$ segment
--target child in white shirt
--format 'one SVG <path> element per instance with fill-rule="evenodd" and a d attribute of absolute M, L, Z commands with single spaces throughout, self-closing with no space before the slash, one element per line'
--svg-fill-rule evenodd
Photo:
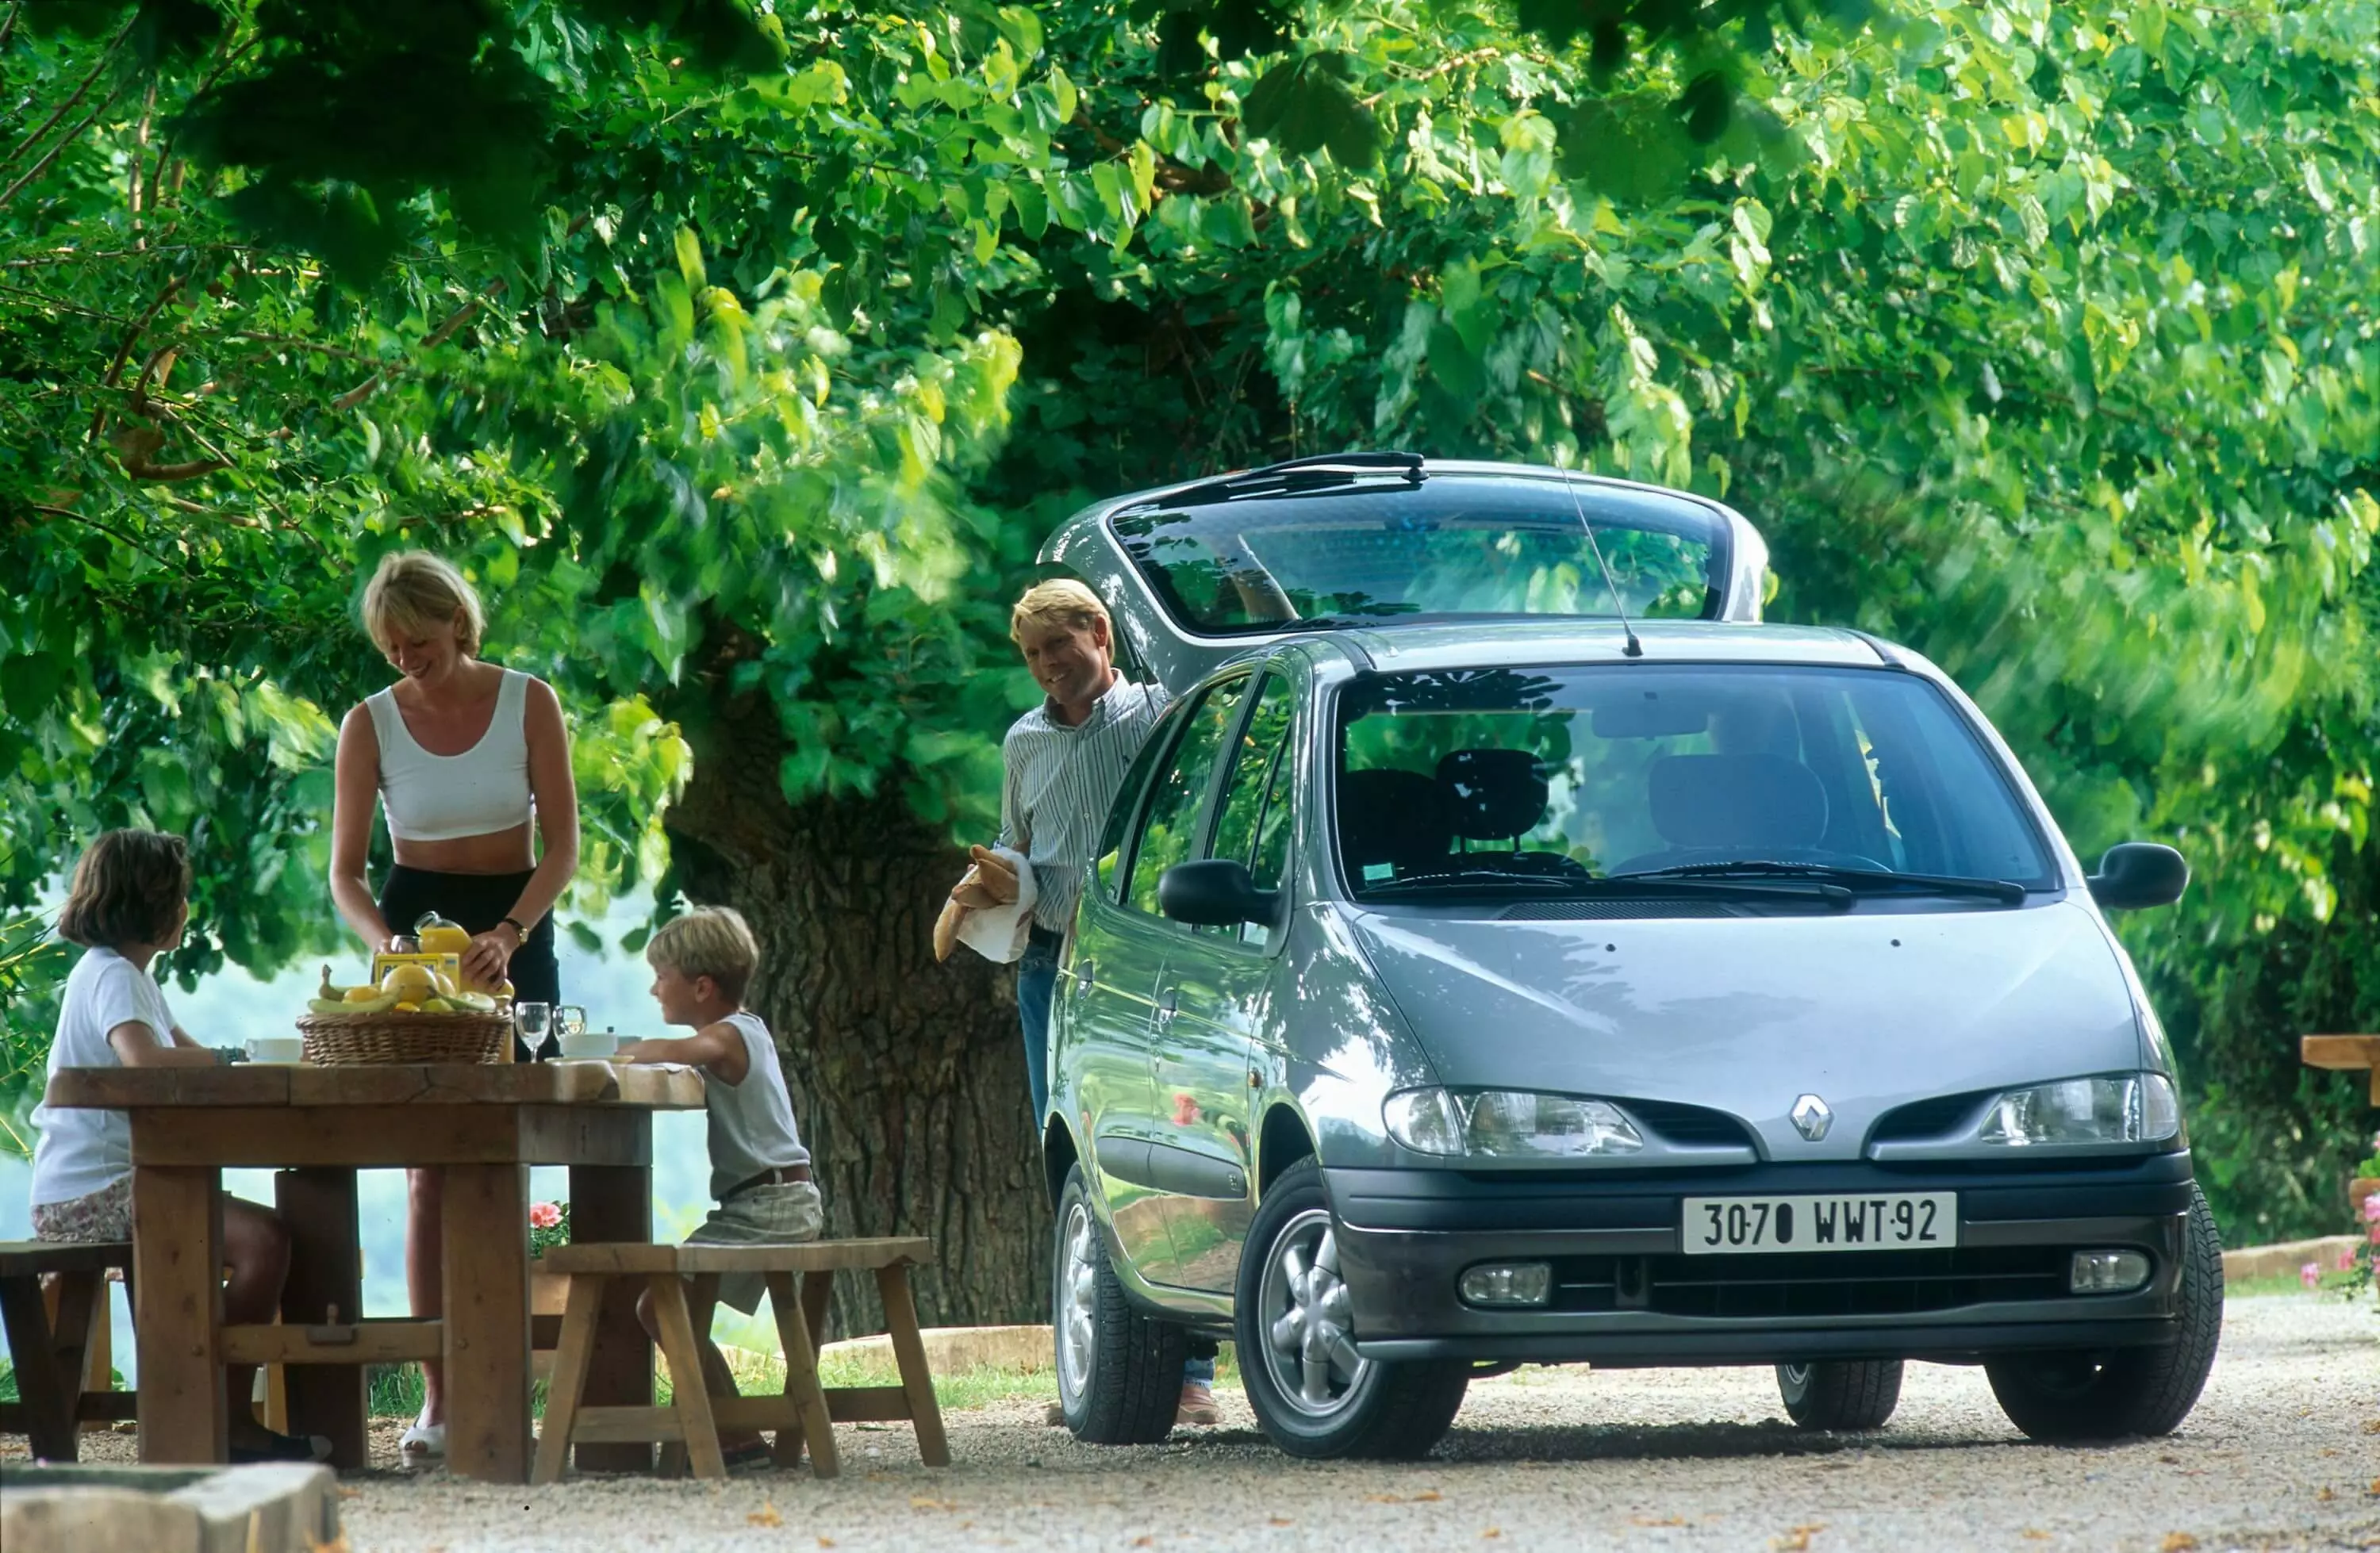
<path fill-rule="evenodd" d="M 50 1074 L 67 1067 L 212 1065 L 219 1060 L 177 1025 L 149 967 L 157 955 L 179 944 L 188 920 L 188 861 L 182 839 L 144 831 L 118 830 L 102 834 L 80 858 L 56 927 L 62 937 L 88 947 L 69 976 L 49 1062 Z M 122 1112 L 41 1106 L 31 1117 L 39 1131 L 32 1163 L 31 1218 L 37 1239 L 62 1242 L 129 1241 L 133 1235 L 129 1122 Z M 235 1324 L 269 1323 L 278 1307 L 291 1256 L 287 1230 L 273 1211 L 225 1194 L 223 1200 L 223 1259 L 232 1271 L 224 1290 L 224 1320 Z M 328 1440 L 281 1435 L 260 1425 L 249 1404 L 254 1367 L 225 1366 L 229 1450 L 232 1462 L 316 1461 L 328 1453 Z"/>
<path fill-rule="evenodd" d="M 673 919 L 655 932 L 645 952 L 656 976 L 651 989 L 666 1024 L 694 1027 L 690 1037 L 627 1042 L 617 1054 L 624 1061 L 699 1065 L 705 1074 L 711 1195 L 718 1204 L 686 1243 L 723 1245 L 795 1244 L 819 1238 L 823 1207 L 796 1127 L 772 1036 L 759 1017 L 742 1007 L 742 998 L 758 964 L 758 944 L 741 916 L 728 908 L 699 908 Z M 706 1302 L 689 1309 L 705 1380 L 712 1396 L 737 1395 L 732 1373 L 709 1335 L 713 1308 Z M 747 1432 L 721 1438 L 729 1468 L 764 1465 L 771 1458 L 759 1434 Z M 718 1297 L 748 1315 L 756 1311 L 764 1284 L 759 1274 L 724 1276 Z M 647 1329 L 659 1335 L 649 1292 L 637 1307 Z"/>

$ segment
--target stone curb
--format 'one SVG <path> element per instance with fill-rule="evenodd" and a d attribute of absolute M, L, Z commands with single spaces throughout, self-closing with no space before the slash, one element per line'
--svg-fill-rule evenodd
<path fill-rule="evenodd" d="M 209 1468 L 10 1464 L 0 1475 L 0 1540 L 10 1553 L 93 1553 L 102 1549 L 145 1553 L 310 1553 L 311 1549 L 340 1546 L 335 1476 L 327 1466 L 280 1464 Z"/>
<path fill-rule="evenodd" d="M 2251 1280 L 2296 1276 L 2306 1262 L 2316 1263 L 2325 1273 L 2336 1269 L 2341 1253 L 2351 1253 L 2363 1238 L 2356 1235 L 2339 1235 L 2226 1251 L 2222 1256 L 2226 1283 Z"/>
<path fill-rule="evenodd" d="M 979 1368 L 1028 1371 L 1048 1370 L 1054 1366 L 1052 1329 L 1045 1324 L 1014 1326 L 924 1328 L 922 1337 L 929 1368 L 937 1375 L 954 1375 Z M 826 1344 L 821 1358 L 856 1358 L 888 1365 L 894 1363 L 889 1335 L 878 1335 Z"/>

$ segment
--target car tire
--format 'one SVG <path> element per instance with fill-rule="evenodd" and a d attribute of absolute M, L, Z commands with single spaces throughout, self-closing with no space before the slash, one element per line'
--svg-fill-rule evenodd
<path fill-rule="evenodd" d="M 1903 1362 L 1894 1361 L 1815 1361 L 1777 1365 L 1776 1371 L 1782 1401 L 1794 1425 L 1803 1429 L 1830 1431 L 1865 1431 L 1882 1428 L 1897 1407 L 1903 1377 Z"/>
<path fill-rule="evenodd" d="M 2166 1435 L 2178 1426 L 2194 1407 L 2216 1355 L 2222 1324 L 2224 1288 L 2219 1234 L 2203 1194 L 2193 1183 L 2180 1283 L 2177 1341 L 2168 1346 L 2100 1352 L 2023 1353 L 1986 1362 L 1986 1377 L 2004 1413 L 2026 1436 L 2047 1443 L 2076 1443 Z"/>
<path fill-rule="evenodd" d="M 1148 1316 L 1131 1304 L 1113 1268 L 1080 1165 L 1069 1171 L 1058 1208 L 1051 1285 L 1053 1334 L 1060 1398 L 1067 1427 L 1080 1441 L 1107 1445 L 1147 1444 L 1163 1440 L 1173 1427 L 1180 1401 L 1188 1335 L 1185 1328 Z"/>
<path fill-rule="evenodd" d="M 1354 1355 L 1348 1326 L 1345 1285 L 1337 1277 L 1335 1230 L 1318 1165 L 1309 1157 L 1287 1169 L 1266 1192 L 1251 1225 L 1235 1294 L 1235 1335 L 1244 1385 L 1259 1426 L 1279 1450 L 1309 1459 L 1415 1460 L 1427 1454 L 1449 1428 L 1462 1403 L 1473 1366 L 1463 1361 L 1383 1362 Z"/>

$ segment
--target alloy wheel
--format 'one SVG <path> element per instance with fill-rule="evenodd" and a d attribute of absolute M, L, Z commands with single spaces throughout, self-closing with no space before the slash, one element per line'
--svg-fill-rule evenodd
<path fill-rule="evenodd" d="M 1098 1232 L 1086 1205 L 1077 1200 L 1072 1207 L 1067 1219 L 1059 1309 L 1058 1352 L 1061 1385 L 1067 1399 L 1080 1398 L 1088 1383 L 1095 1349 L 1097 1278 L 1092 1237 Z"/>
<path fill-rule="evenodd" d="M 1262 1358 L 1274 1387 L 1290 1405 L 1312 1418 L 1329 1417 L 1344 1407 L 1370 1373 L 1373 1362 L 1359 1357 L 1352 1341 L 1350 1297 L 1340 1273 L 1335 1234 L 1328 1209 L 1315 1208 L 1293 1218 L 1274 1241 L 1263 1276 L 1260 1316 L 1268 1338 Z"/>

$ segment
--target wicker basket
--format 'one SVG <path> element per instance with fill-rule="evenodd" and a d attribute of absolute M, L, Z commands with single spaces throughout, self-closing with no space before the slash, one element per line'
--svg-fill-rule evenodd
<path fill-rule="evenodd" d="M 315 1065 L 440 1063 L 494 1063 L 504 1061 L 513 1037 L 513 1021 L 504 1013 L 405 1013 L 387 1012 L 374 1013 L 300 1015 L 296 1024 L 303 1038 L 305 1061 Z"/>

